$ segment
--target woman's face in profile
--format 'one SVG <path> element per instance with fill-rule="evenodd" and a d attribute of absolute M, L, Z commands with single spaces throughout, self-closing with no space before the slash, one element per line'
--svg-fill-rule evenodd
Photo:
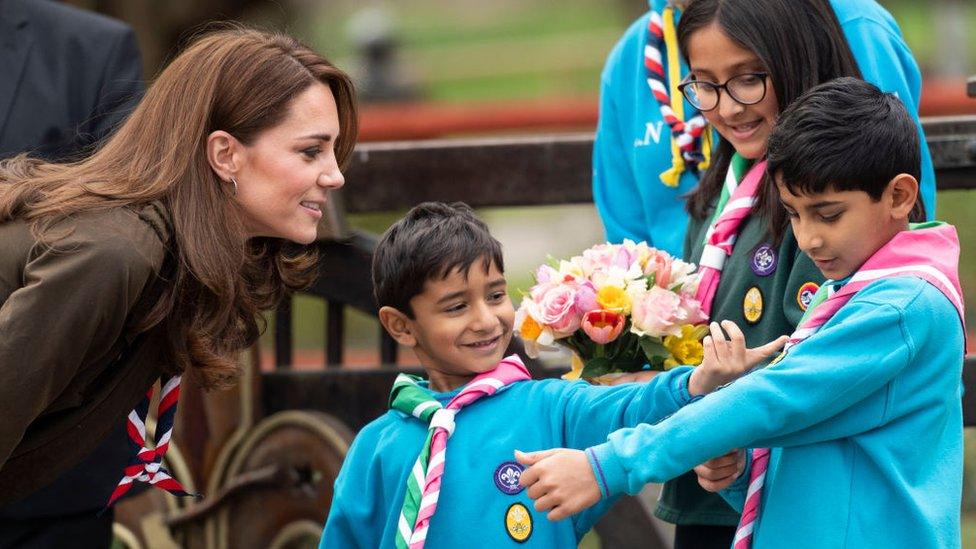
<path fill-rule="evenodd" d="M 329 190 L 341 187 L 345 183 L 335 156 L 334 146 L 340 130 L 336 103 L 329 87 L 317 82 L 292 100 L 285 118 L 279 124 L 260 133 L 252 144 L 244 146 L 243 162 L 237 176 L 237 201 L 245 215 L 245 225 L 249 237 L 267 236 L 281 238 L 300 243 L 310 243 L 316 238 L 318 222 L 322 215 Z"/>

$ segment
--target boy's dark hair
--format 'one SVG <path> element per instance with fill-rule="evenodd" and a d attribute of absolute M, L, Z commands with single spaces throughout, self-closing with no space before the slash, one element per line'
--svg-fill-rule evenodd
<path fill-rule="evenodd" d="M 374 294 L 378 307 L 390 306 L 413 318 L 410 300 L 422 292 L 428 280 L 443 279 L 456 269 L 466 273 L 479 259 L 487 273 L 493 263 L 500 271 L 504 270 L 501 244 L 491 235 L 486 224 L 477 217 L 469 206 L 461 202 L 450 204 L 438 202 L 424 202 L 413 208 L 384 233 L 373 254 L 372 275 Z"/>
<path fill-rule="evenodd" d="M 778 193 L 772 176 L 778 176 L 792 194 L 818 194 L 829 190 L 866 192 L 875 201 L 880 200 L 890 180 L 903 173 L 919 179 L 921 158 L 918 130 L 913 119 L 900 99 L 893 94 L 883 92 L 873 85 L 860 79 L 846 77 L 832 80 L 809 90 L 782 112 L 767 144 L 767 174 L 764 193 L 778 200 Z M 772 229 L 783 229 L 788 221 L 781 207 L 765 213 Z M 919 199 L 912 214 L 913 220 L 925 220 L 923 205 Z"/>
<path fill-rule="evenodd" d="M 686 60 L 690 37 L 715 22 L 730 39 L 756 55 L 768 71 L 771 84 L 776 96 L 781 109 L 790 104 L 805 91 L 820 83 L 842 76 L 860 76 L 860 72 L 829 0 L 693 0 L 683 12 L 677 30 L 680 47 Z M 708 208 L 720 193 L 734 150 L 729 142 L 720 137 L 711 160 L 711 166 L 701 177 L 699 184 L 688 196 L 687 209 L 694 218 L 703 219 L 708 215 Z M 780 208 L 778 200 L 772 204 L 766 205 L 760 200 L 755 211 L 763 211 L 764 207 Z M 730 101 L 726 93 L 721 100 Z"/>

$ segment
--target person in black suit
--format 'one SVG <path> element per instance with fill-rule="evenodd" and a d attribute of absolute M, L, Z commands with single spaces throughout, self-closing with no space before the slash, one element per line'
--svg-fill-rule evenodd
<path fill-rule="evenodd" d="M 22 152 L 31 152 L 46 159 L 70 159 L 105 137 L 121 120 L 131 107 L 131 100 L 141 94 L 143 87 L 140 55 L 134 33 L 130 27 L 117 20 L 49 0 L 0 0 L 0 140 L 0 159 Z"/>
<path fill-rule="evenodd" d="M 141 59 L 133 30 L 120 21 L 49 0 L 0 0 L 0 159 L 24 152 L 53 161 L 70 160 L 84 154 L 114 129 L 137 102 L 143 90 Z M 60 547 L 107 547 L 111 544 L 113 513 L 97 516 L 118 481 L 129 452 L 124 425 L 119 425 L 105 442 L 76 467 L 62 475 L 55 482 L 16 503 L 0 508 L 0 547 Z"/>

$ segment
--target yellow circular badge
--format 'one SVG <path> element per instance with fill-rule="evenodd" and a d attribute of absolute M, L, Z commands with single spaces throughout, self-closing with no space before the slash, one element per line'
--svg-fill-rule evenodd
<path fill-rule="evenodd" d="M 761 291 L 757 286 L 752 286 L 746 293 L 743 299 L 743 314 L 746 321 L 750 324 L 756 324 L 761 319 L 763 311 L 763 297 Z"/>
<path fill-rule="evenodd" d="M 531 535 L 533 526 L 532 516 L 526 507 L 521 503 L 514 503 L 507 509 L 505 517 L 505 523 L 506 531 L 511 538 L 518 543 L 522 543 L 529 539 Z"/>

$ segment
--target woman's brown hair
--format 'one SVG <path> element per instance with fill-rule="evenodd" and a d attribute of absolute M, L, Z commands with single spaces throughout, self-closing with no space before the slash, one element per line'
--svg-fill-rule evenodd
<path fill-rule="evenodd" d="M 141 332 L 165 322 L 172 370 L 189 372 L 205 389 L 233 383 L 238 374 L 237 353 L 255 341 L 264 327 L 260 312 L 274 307 L 287 292 L 306 287 L 314 279 L 315 252 L 303 246 L 272 238 L 247 239 L 240 213 L 232 204 L 232 190 L 214 172 L 206 158 L 206 140 L 211 131 L 224 130 L 246 145 L 285 118 L 292 100 L 317 81 L 330 87 L 337 105 L 340 131 L 334 153 L 342 166 L 352 154 L 357 132 L 356 103 L 352 84 L 348 76 L 310 48 L 286 35 L 233 26 L 207 33 L 193 40 L 161 73 L 120 129 L 87 159 L 65 164 L 48 163 L 22 155 L 0 164 L 0 222 L 16 218 L 28 221 L 34 234 L 41 239 L 55 222 L 79 213 L 161 202 L 172 217 L 171 255 L 175 259 L 162 295 L 138 327 Z"/>

